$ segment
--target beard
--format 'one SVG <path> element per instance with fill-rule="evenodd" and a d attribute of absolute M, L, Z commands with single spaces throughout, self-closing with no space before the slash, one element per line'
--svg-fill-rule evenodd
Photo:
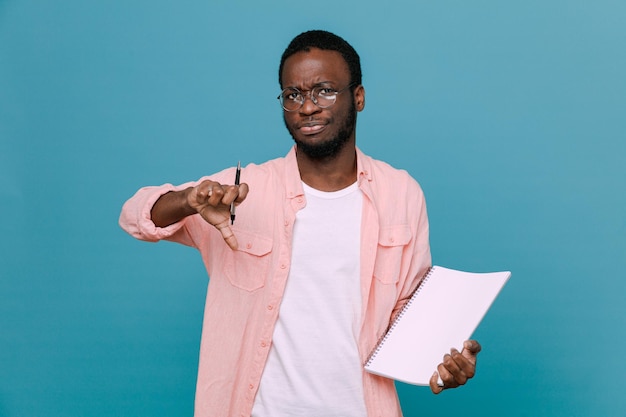
<path fill-rule="evenodd" d="M 311 159 L 318 160 L 327 160 L 332 159 L 338 155 L 353 134 L 355 129 L 356 121 L 356 108 L 353 101 L 348 111 L 343 123 L 339 128 L 335 136 L 330 139 L 323 142 L 314 144 L 306 143 L 297 139 L 295 133 L 287 123 L 286 119 L 283 119 L 288 130 L 296 144 L 298 152 L 301 152 Z"/>

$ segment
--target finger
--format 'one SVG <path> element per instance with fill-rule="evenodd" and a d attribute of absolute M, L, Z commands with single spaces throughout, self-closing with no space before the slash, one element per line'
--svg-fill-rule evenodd
<path fill-rule="evenodd" d="M 209 197 L 207 201 L 211 206 L 217 207 L 222 201 L 224 197 L 225 191 L 222 185 L 216 182 L 214 182 L 209 189 Z"/>
<path fill-rule="evenodd" d="M 239 186 L 235 185 L 231 185 L 229 186 L 225 186 L 223 187 L 224 193 L 221 202 L 222 204 L 229 205 L 234 202 L 236 202 L 237 199 L 239 195 Z"/>
<path fill-rule="evenodd" d="M 452 349 L 450 354 L 445 356 L 443 364 L 446 369 L 451 375 L 456 385 L 462 385 L 466 383 L 468 378 L 467 374 L 465 372 L 467 361 L 456 349 Z"/>
<path fill-rule="evenodd" d="M 190 193 L 188 195 L 188 202 L 193 205 L 197 204 L 201 204 L 205 201 L 207 197 L 208 187 L 205 183 L 202 183 L 197 186 L 191 189 Z"/>
<path fill-rule="evenodd" d="M 225 191 L 223 198 L 221 202 L 226 205 L 231 205 L 229 204 L 233 203 L 238 206 L 246 197 L 248 192 L 248 184 L 243 183 L 239 185 L 233 185 L 226 187 L 224 187 Z"/>
<path fill-rule="evenodd" d="M 439 384 L 439 376 L 438 372 L 434 372 L 429 381 L 429 385 L 431 389 L 431 390 L 435 395 L 439 394 L 445 389 L 444 386 Z"/>
<path fill-rule="evenodd" d="M 459 355 L 455 356 L 455 360 L 463 370 L 468 379 L 475 376 L 477 359 L 476 354 L 469 349 L 465 349 Z"/>
<path fill-rule="evenodd" d="M 207 204 L 209 199 L 213 194 L 213 188 L 216 183 L 212 181 L 204 181 L 194 188 L 194 196 L 192 196 L 193 200 L 198 204 Z"/>
<path fill-rule="evenodd" d="M 249 188 L 247 183 L 241 183 L 238 187 L 238 195 L 236 199 L 235 200 L 235 204 L 238 204 L 242 202 L 246 198 L 249 191 Z"/>
<path fill-rule="evenodd" d="M 468 340 L 466 341 L 465 341 L 463 346 L 464 346 L 463 352 L 464 356 L 468 357 L 471 356 L 475 357 L 481 350 L 482 348 L 479 342 L 475 340 Z"/>
<path fill-rule="evenodd" d="M 229 225 L 229 221 L 228 219 L 214 226 L 220 231 L 223 238 L 229 247 L 233 250 L 237 250 L 238 246 L 238 243 L 236 238 Z"/>
<path fill-rule="evenodd" d="M 455 381 L 459 385 L 463 385 L 468 381 L 469 377 L 467 372 L 473 373 L 473 367 L 465 357 L 457 350 L 453 348 L 449 356 L 447 361 L 443 361 L 446 368 L 452 375 Z"/>
<path fill-rule="evenodd" d="M 445 363 L 446 359 L 449 355 L 444 356 L 444 362 L 437 366 L 437 371 L 443 383 L 446 388 L 454 388 L 459 385 L 456 381 L 454 377 L 451 373 L 446 367 L 444 363 Z"/>

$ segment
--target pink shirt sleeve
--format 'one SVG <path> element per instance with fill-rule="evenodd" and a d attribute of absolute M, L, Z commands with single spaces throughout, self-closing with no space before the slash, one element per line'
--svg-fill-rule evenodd
<path fill-rule="evenodd" d="M 170 184 L 166 184 L 159 186 L 150 186 L 141 188 L 123 205 L 119 220 L 119 225 L 128 233 L 135 238 L 146 241 L 154 242 L 172 237 L 175 233 L 181 229 L 184 224 L 184 220 L 162 228 L 155 225 L 151 218 L 151 212 L 152 208 L 158 199 L 163 195 L 171 191 L 179 191 L 194 185 L 194 183 L 188 183 L 178 186 L 174 186 Z"/>

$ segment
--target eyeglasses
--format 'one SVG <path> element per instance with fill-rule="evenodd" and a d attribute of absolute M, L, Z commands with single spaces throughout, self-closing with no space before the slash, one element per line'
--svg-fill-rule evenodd
<path fill-rule="evenodd" d="M 299 110 L 303 105 L 308 95 L 314 104 L 321 108 L 327 108 L 335 104 L 336 100 L 338 94 L 356 85 L 354 82 L 342 89 L 338 90 L 324 86 L 317 86 L 313 88 L 306 93 L 294 87 L 285 88 L 277 98 L 285 111 L 290 112 Z"/>

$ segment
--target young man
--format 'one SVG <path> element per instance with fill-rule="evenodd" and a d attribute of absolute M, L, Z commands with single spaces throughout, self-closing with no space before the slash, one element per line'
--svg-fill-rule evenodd
<path fill-rule="evenodd" d="M 234 167 L 185 185 L 142 188 L 124 205 L 119 224 L 134 237 L 149 241 L 168 239 L 199 249 L 210 277 L 204 319 L 196 397 L 196 416 L 401 416 L 401 412 L 393 381 L 364 371 L 362 364 L 431 263 L 425 202 L 420 186 L 407 173 L 364 155 L 355 145 L 356 116 L 366 105 L 359 58 L 348 42 L 326 31 L 308 31 L 296 37 L 284 52 L 279 69 L 280 95 L 285 124 L 296 144 L 285 157 L 243 168 L 241 186 L 229 185 L 235 176 Z M 461 385 L 474 375 L 479 343 L 467 340 L 463 352 L 442 353 L 443 361 L 437 370 L 448 389 Z M 435 372 L 430 386 L 434 393 L 441 392 Z M 230 203 L 236 204 L 236 222 L 231 226 Z"/>

